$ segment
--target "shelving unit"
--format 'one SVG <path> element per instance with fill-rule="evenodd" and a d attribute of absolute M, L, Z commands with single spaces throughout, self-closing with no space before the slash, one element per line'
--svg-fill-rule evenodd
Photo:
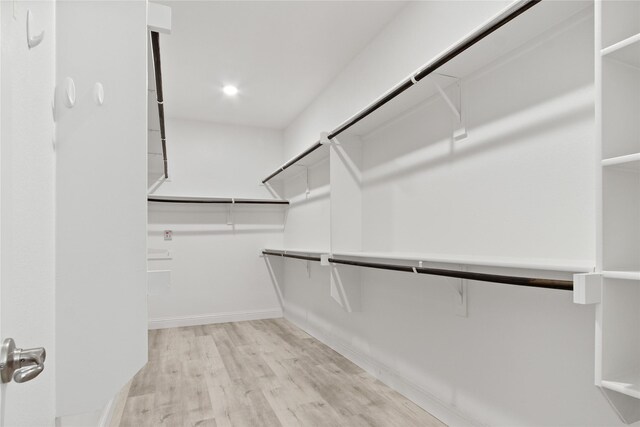
<path fill-rule="evenodd" d="M 601 215 L 597 233 L 599 252 L 597 272 L 602 278 L 602 292 L 596 308 L 596 354 L 595 381 L 622 420 L 628 424 L 640 420 L 640 98 L 640 8 L 640 2 L 604 1 L 596 0 L 596 116 L 598 157 L 601 165 L 600 176 L 602 180 L 598 195 Z"/>

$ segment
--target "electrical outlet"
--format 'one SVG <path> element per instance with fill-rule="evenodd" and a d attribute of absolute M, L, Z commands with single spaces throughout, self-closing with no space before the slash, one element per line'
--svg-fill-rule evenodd
<path fill-rule="evenodd" d="M 172 230 L 164 230 L 164 240 L 167 241 L 171 241 L 172 239 Z"/>

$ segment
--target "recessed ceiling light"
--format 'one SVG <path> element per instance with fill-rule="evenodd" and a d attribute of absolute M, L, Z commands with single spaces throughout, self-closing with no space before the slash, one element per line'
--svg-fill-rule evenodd
<path fill-rule="evenodd" d="M 230 96 L 235 96 L 238 92 L 238 88 L 232 85 L 225 85 L 222 89 L 225 95 Z"/>

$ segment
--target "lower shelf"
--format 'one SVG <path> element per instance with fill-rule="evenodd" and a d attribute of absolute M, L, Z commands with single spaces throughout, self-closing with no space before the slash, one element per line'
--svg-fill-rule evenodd
<path fill-rule="evenodd" d="M 614 375 L 605 380 L 601 380 L 601 386 L 608 389 L 631 396 L 640 400 L 640 368 L 636 369 L 636 370 L 622 374 Z"/>

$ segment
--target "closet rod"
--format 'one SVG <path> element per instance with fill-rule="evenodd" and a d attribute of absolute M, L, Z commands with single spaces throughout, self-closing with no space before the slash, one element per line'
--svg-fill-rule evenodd
<path fill-rule="evenodd" d="M 283 165 L 281 168 L 274 172 L 266 178 L 262 180 L 263 185 L 265 183 L 277 175 L 297 162 L 322 146 L 321 142 L 316 142 L 316 143 Z"/>
<path fill-rule="evenodd" d="M 395 271 L 448 277 L 487 282 L 539 288 L 564 290 L 573 291 L 573 281 L 569 280 L 548 279 L 501 275 L 454 270 L 430 268 L 426 267 L 415 267 L 411 266 L 357 261 L 332 258 L 328 258 L 329 263 Z M 290 254 L 285 252 L 277 252 L 264 250 L 262 254 L 314 261 L 320 261 L 320 257 L 314 257 Z"/>
<path fill-rule="evenodd" d="M 518 5 L 503 15 L 498 16 L 495 20 L 491 21 L 431 61 L 418 71 L 395 87 L 390 91 L 346 121 L 327 136 L 329 140 L 333 139 L 392 100 L 448 62 L 514 19 L 543 0 L 522 0 Z M 304 157 L 319 148 L 322 144 L 318 141 L 302 153 L 286 163 L 262 181 L 263 184 L 279 174 Z"/>
<path fill-rule="evenodd" d="M 470 272 L 465 271 L 419 267 L 400 265 L 376 263 L 328 258 L 330 263 L 372 268 L 423 274 L 457 278 L 480 281 L 530 287 L 565 290 L 573 291 L 573 281 L 565 280 L 534 278 Z"/>
<path fill-rule="evenodd" d="M 277 252 L 265 250 L 262 251 L 263 255 L 276 256 L 305 260 L 310 261 L 315 261 L 319 262 L 321 261 L 320 257 L 317 257 L 301 255 L 292 254 L 284 252 Z"/>
<path fill-rule="evenodd" d="M 213 198 L 209 199 L 197 198 L 173 198 L 175 199 L 149 196 L 147 199 L 149 202 L 170 203 L 199 204 L 265 204 L 288 205 L 290 201 L 284 200 L 255 199 L 227 198 Z"/>
<path fill-rule="evenodd" d="M 160 131 L 162 147 L 163 167 L 165 179 L 168 179 L 168 165 L 166 143 L 164 104 L 161 65 L 159 38 L 159 32 L 151 31 L 152 52 L 154 65 L 154 69 L 156 88 L 156 94 L 159 117 Z"/>

